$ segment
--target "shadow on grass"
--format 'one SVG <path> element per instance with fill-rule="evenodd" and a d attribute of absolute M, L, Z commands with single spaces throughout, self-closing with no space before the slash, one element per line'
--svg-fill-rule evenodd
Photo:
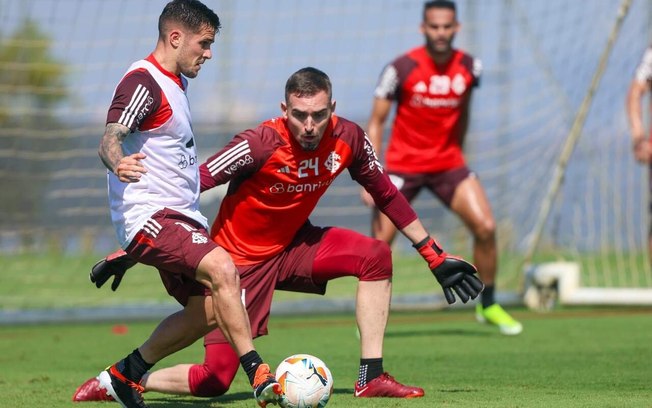
<path fill-rule="evenodd" d="M 444 329 L 430 328 L 432 329 L 420 330 L 398 331 L 390 331 L 385 334 L 385 338 L 392 338 L 424 336 L 461 336 L 484 337 L 491 337 L 498 334 L 497 330 L 496 332 L 481 328 L 475 329 Z"/>
<path fill-rule="evenodd" d="M 252 400 L 252 406 L 255 406 L 252 393 L 244 392 L 233 392 L 226 395 L 214 398 L 199 398 L 187 396 L 171 396 L 161 395 L 149 398 L 147 395 L 145 399 L 148 406 L 154 408 L 175 408 L 198 407 L 227 407 L 234 403 L 248 400 Z M 354 391 L 353 388 L 334 388 L 333 394 L 352 395 Z"/>
<path fill-rule="evenodd" d="M 154 397 L 145 396 L 145 401 L 149 407 L 156 408 L 175 408 L 198 407 L 214 407 L 228 406 L 235 402 L 239 402 L 247 400 L 251 400 L 252 406 L 256 405 L 253 397 L 253 393 L 245 392 L 234 392 L 215 398 L 202 398 L 187 396 L 171 396 L 161 395 Z"/>

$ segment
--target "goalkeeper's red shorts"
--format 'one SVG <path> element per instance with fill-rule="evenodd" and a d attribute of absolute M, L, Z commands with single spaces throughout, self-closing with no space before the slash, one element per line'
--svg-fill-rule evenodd
<path fill-rule="evenodd" d="M 350 230 L 335 227 L 325 228 L 313 226 L 308 221 L 299 231 L 292 242 L 285 250 L 268 260 L 259 264 L 238 266 L 245 305 L 248 312 L 253 336 L 258 337 L 268 333 L 267 326 L 274 289 L 324 295 L 328 281 L 339 277 L 352 276 L 364 281 L 374 281 L 388 279 L 392 277 L 392 268 L 391 251 L 386 243 Z M 228 342 L 218 328 L 205 337 L 205 344 L 223 343 Z"/>

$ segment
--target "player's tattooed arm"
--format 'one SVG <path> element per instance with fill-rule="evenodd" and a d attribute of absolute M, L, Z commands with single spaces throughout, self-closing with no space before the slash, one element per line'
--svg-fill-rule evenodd
<path fill-rule="evenodd" d="M 99 151 L 99 155 L 102 161 L 108 170 L 112 172 L 123 182 L 138 182 L 142 174 L 147 172 L 140 161 L 146 157 L 143 153 L 135 153 L 125 157 L 122 147 L 122 143 L 129 134 L 131 130 L 127 127 L 117 123 L 110 123 L 106 125 L 105 131 L 100 143 Z"/>
<path fill-rule="evenodd" d="M 115 123 L 110 123 L 106 125 L 105 132 L 101 140 L 99 150 L 99 155 L 102 161 L 109 171 L 114 172 L 114 174 L 119 162 L 124 156 L 121 145 L 123 141 L 130 132 L 126 126 Z"/>

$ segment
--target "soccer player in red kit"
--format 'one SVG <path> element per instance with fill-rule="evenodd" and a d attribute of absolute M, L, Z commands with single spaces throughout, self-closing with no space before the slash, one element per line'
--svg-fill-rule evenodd
<path fill-rule="evenodd" d="M 391 253 L 388 245 L 365 235 L 340 227 L 319 227 L 311 224 L 308 217 L 335 178 L 345 170 L 373 196 L 379 208 L 390 218 L 424 258 L 443 289 L 448 303 L 454 303 L 456 294 L 464 303 L 476 297 L 483 287 L 472 265 L 446 253 L 424 228 L 413 209 L 390 181 L 377 159 L 370 142 L 359 126 L 334 114 L 335 107 L 330 80 L 326 74 L 310 66 L 294 73 L 287 81 L 281 117 L 264 122 L 256 128 L 241 133 L 200 167 L 202 191 L 230 182 L 211 230 L 213 240 L 230 253 L 239 271 L 244 302 L 248 310 L 253 336 L 266 335 L 273 293 L 275 289 L 324 294 L 328 280 L 349 276 L 357 277 L 356 317 L 362 345 L 358 379 L 354 388 L 354 397 L 416 398 L 425 395 L 422 388 L 399 383 L 383 369 L 383 341 L 390 307 L 392 267 Z M 237 370 L 237 360 L 221 331 L 215 330 L 205 337 L 205 361 L 203 365 L 182 365 L 154 372 L 143 382 L 146 390 L 192 394 L 199 396 L 215 396 L 226 392 Z"/>
<path fill-rule="evenodd" d="M 468 169 L 462 152 L 469 121 L 469 113 L 472 90 L 479 84 L 481 65 L 474 57 L 452 47 L 452 42 L 460 26 L 457 20 L 455 3 L 447 0 L 425 2 L 421 30 L 425 38 L 425 45 L 412 49 L 386 66 L 379 80 L 368 125 L 368 135 L 376 151 L 381 154 L 384 127 L 392 106 L 396 102 L 396 114 L 384 159 L 386 169 L 392 181 L 410 203 L 423 188 L 430 190 L 451 210 L 460 217 L 473 235 L 473 257 L 480 276 L 486 286 L 476 307 L 476 316 L 479 321 L 495 324 L 504 335 L 518 335 L 522 330 L 522 325 L 511 317 L 494 299 L 494 287 L 497 268 L 497 256 L 495 223 L 489 202 L 476 175 Z M 391 244 L 395 238 L 397 230 L 393 222 L 379 211 L 373 210 L 372 231 L 375 237 Z M 375 206 L 372 197 L 363 190 L 362 199 L 369 206 Z"/>

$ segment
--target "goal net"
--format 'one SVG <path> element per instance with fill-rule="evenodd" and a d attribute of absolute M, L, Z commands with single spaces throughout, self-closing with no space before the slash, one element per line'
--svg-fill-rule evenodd
<path fill-rule="evenodd" d="M 462 27 L 455 44 L 484 61 L 481 87 L 475 92 L 466 147 L 470 167 L 477 173 L 486 190 L 497 220 L 500 264 L 497 290 L 519 294 L 524 290 L 526 268 L 558 260 L 578 265 L 580 286 L 604 288 L 652 288 L 652 275 L 646 247 L 648 226 L 648 170 L 633 160 L 624 106 L 627 88 L 650 37 L 652 6 L 648 1 L 493 0 L 489 1 L 458 0 L 458 14 Z M 40 0 L 0 1 L 0 199 L 0 255 L 50 250 L 65 253 L 105 253 L 117 245 L 108 215 L 105 172 L 96 154 L 112 90 L 131 62 L 147 55 L 155 47 L 157 18 L 166 1 Z M 293 71 L 310 64 L 331 75 L 338 113 L 365 126 L 377 77 L 385 64 L 404 51 L 424 42 L 418 30 L 423 1 L 371 0 L 314 2 L 241 0 L 220 2 L 205 0 L 221 17 L 223 28 L 214 46 L 214 58 L 203 66 L 199 77 L 190 81 L 189 96 L 200 153 L 206 158 L 235 133 L 278 114 L 285 80 Z M 347 177 L 341 177 L 319 204 L 312 221 L 321 225 L 342 225 L 368 234 L 370 213 L 359 201 L 359 188 Z M 450 252 L 470 256 L 471 243 L 466 228 L 433 198 L 423 192 L 413 204 L 420 216 Z M 203 196 L 204 213 L 211 219 L 219 204 L 219 193 Z M 395 243 L 396 256 L 414 255 L 403 238 Z"/>

